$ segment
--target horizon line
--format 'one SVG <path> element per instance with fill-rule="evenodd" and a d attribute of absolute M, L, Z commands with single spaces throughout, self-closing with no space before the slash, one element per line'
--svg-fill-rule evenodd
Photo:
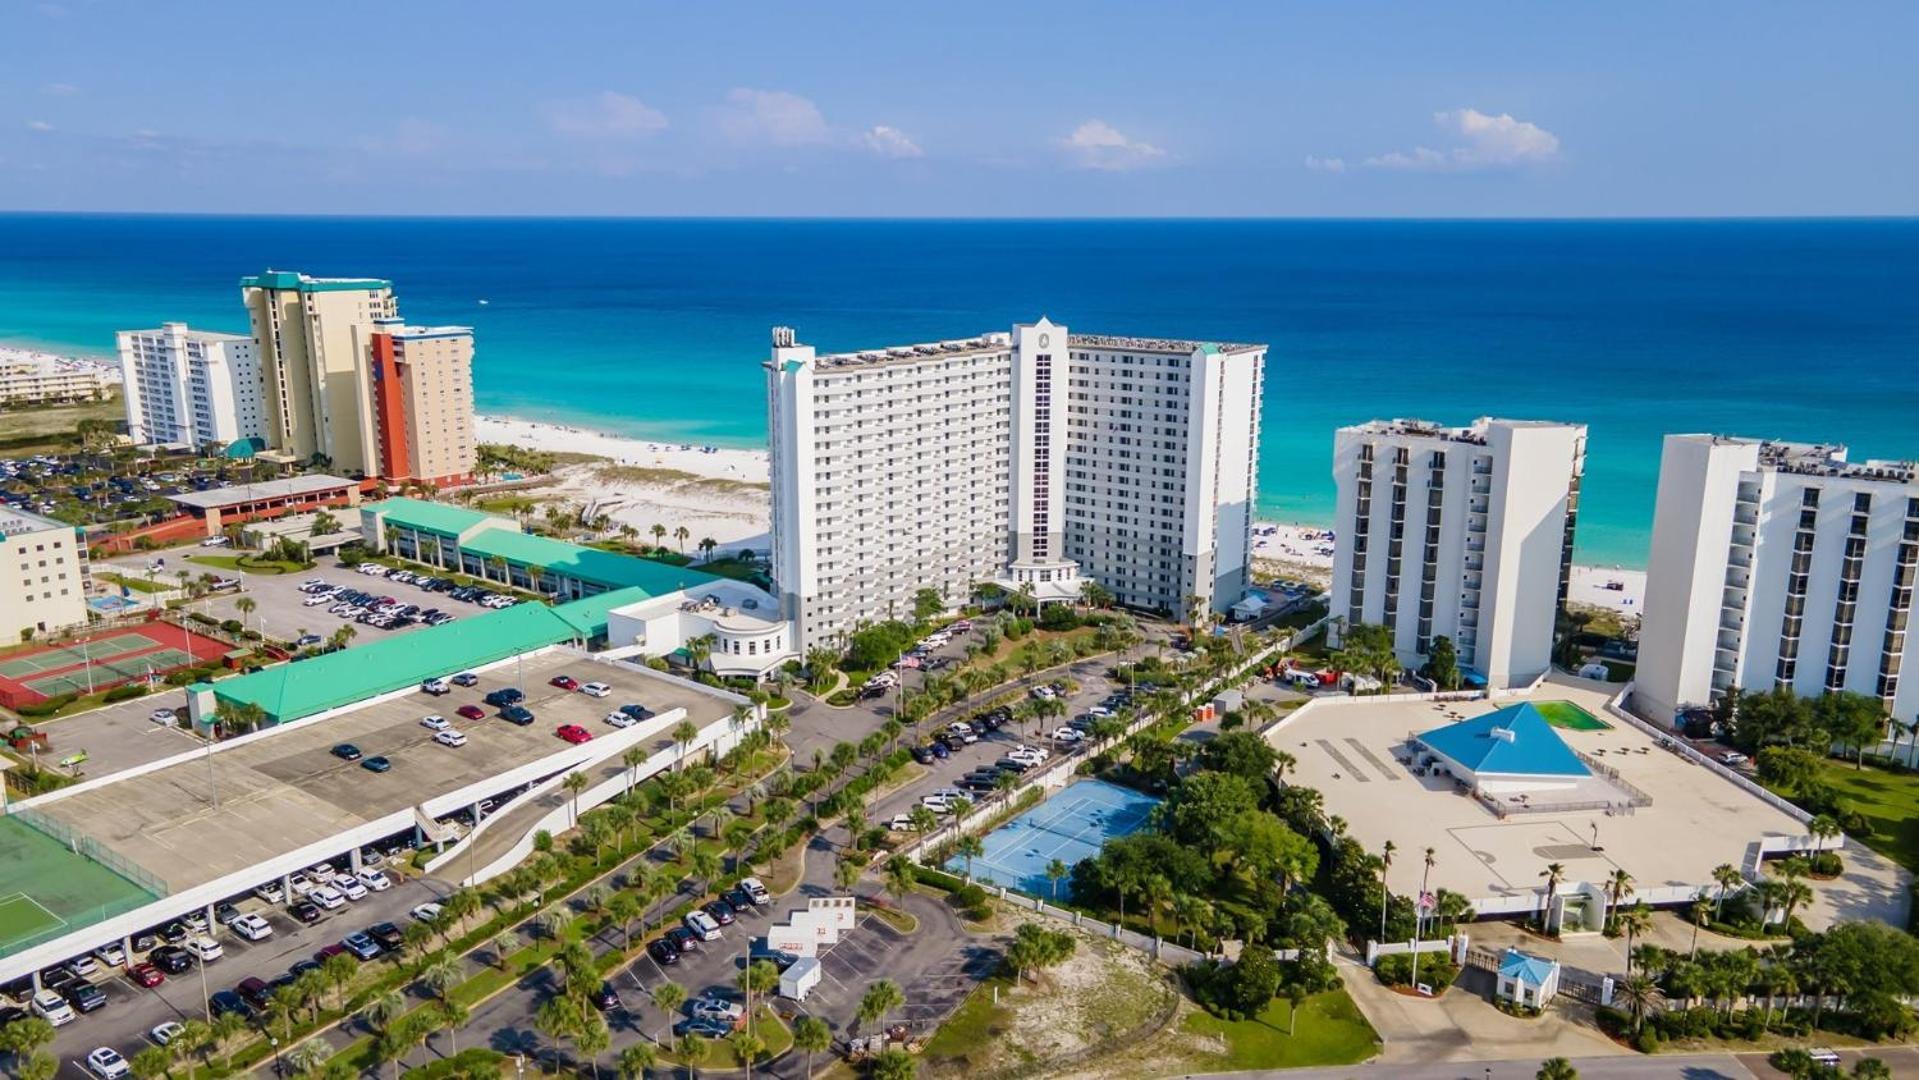
<path fill-rule="evenodd" d="M 832 223 L 950 223 L 954 224 L 1142 222 L 1149 223 L 1590 223 L 1688 223 L 1919 222 L 1919 212 L 1879 213 L 1702 215 L 1694 214 L 1550 215 L 1122 215 L 981 215 L 695 214 L 541 213 L 320 212 L 302 213 L 178 210 L 76 210 L 0 209 L 0 218 L 192 218 L 226 220 L 287 220 L 576 221 Z"/>

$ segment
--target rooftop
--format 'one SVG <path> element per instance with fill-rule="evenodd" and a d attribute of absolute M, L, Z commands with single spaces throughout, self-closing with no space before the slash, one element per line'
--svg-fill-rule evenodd
<path fill-rule="evenodd" d="M 219 508 L 270 499 L 298 496 L 327 491 L 337 491 L 357 487 L 356 481 L 330 475 L 311 474 L 300 476 L 183 493 L 167 497 L 180 505 L 208 509 Z"/>
<path fill-rule="evenodd" d="M 473 337 L 473 328 L 465 326 L 410 326 L 398 319 L 380 319 L 374 323 L 377 332 L 388 334 L 394 337 L 405 340 L 451 337 Z"/>
<path fill-rule="evenodd" d="M 1069 346 L 1099 349 L 1111 349 L 1187 355 L 1201 350 L 1231 353 L 1265 350 L 1266 346 L 1258 344 L 1215 342 L 1179 339 L 1167 339 L 1111 335 L 1069 333 Z"/>
<path fill-rule="evenodd" d="M 1003 353 L 1012 347 L 1011 334 L 1004 332 L 993 332 L 971 337 L 816 355 L 815 368 L 833 369 L 853 366 L 933 360 L 985 353 Z M 1128 336 L 1069 333 L 1069 347 L 1189 355 L 1197 351 L 1233 353 L 1263 351 L 1263 345 Z"/>
<path fill-rule="evenodd" d="M 1428 748 L 1483 777 L 1489 774 L 1586 777 L 1592 773 L 1586 764 L 1567 746 L 1540 711 L 1528 701 L 1477 717 L 1421 732 L 1416 738 Z"/>
<path fill-rule="evenodd" d="M 392 286 L 389 280 L 365 278 L 316 278 L 301 273 L 268 269 L 262 274 L 243 277 L 240 282 L 241 289 L 254 288 L 285 290 L 296 290 L 303 293 L 338 291 L 367 291 L 390 290 Z"/>
<path fill-rule="evenodd" d="M 59 529 L 74 530 L 73 526 L 26 511 L 10 507 L 0 507 L 0 541 L 9 535 L 28 533 L 36 533 Z"/>
<path fill-rule="evenodd" d="M 1513 978 L 1532 986 L 1543 986 L 1559 963 L 1551 959 L 1531 954 L 1509 947 L 1501 961 L 1499 972 L 1502 977 Z"/>
<path fill-rule="evenodd" d="M 641 589 L 651 596 L 695 588 L 715 580 L 714 575 L 661 562 L 594 549 L 551 538 L 527 534 L 503 528 L 486 528 L 462 541 L 461 550 L 486 558 L 503 558 L 511 563 L 539 568 L 612 589 Z"/>
<path fill-rule="evenodd" d="M 153 336 L 179 334 L 191 339 L 206 341 L 236 341 L 253 342 L 250 334 L 225 332 L 191 328 L 185 322 L 166 322 L 156 329 L 146 329 L 122 331 L 122 333 L 141 336 Z"/>
<path fill-rule="evenodd" d="M 390 523 L 417 530 L 428 531 L 449 536 L 456 536 L 477 525 L 517 530 L 518 524 L 512 520 L 445 503 L 402 497 L 395 497 L 373 503 L 363 504 L 362 511 L 381 515 Z"/>
<path fill-rule="evenodd" d="M 1582 427 L 1578 425 L 1545 420 L 1522 420 L 1488 417 L 1480 417 L 1468 426 L 1450 427 L 1431 421 L 1414 418 L 1380 419 L 1346 427 L 1340 430 L 1368 434 L 1422 438 L 1479 445 L 1487 445 L 1487 430 L 1495 426 L 1516 428 L 1523 427 Z"/>

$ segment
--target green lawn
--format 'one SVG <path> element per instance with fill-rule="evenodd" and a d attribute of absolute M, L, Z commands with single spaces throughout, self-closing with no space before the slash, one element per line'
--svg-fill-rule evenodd
<path fill-rule="evenodd" d="M 153 580 L 107 571 L 99 571 L 94 574 L 94 578 L 123 586 L 131 591 L 143 593 L 157 593 L 176 587 L 164 580 L 162 575 Z"/>
<path fill-rule="evenodd" d="M 1276 999 L 1258 1018 L 1242 1021 L 1226 1021 L 1200 1011 L 1187 1017 L 1182 1026 L 1187 1033 L 1224 1038 L 1229 1051 L 1203 1063 L 1205 1067 L 1230 1070 L 1349 1065 L 1366 1060 L 1378 1052 L 1379 1037 L 1343 989 L 1309 997 L 1302 1006 L 1294 1034 L 1287 1034 L 1292 1009 L 1286 999 Z"/>
<path fill-rule="evenodd" d="M 924 1057 L 929 1062 L 963 1067 L 971 1054 L 985 1050 L 991 1041 L 997 1037 L 1010 1016 L 1010 1008 L 994 1003 L 994 987 L 1006 992 L 1012 986 L 1011 979 L 995 976 L 974 990 L 955 1013 L 939 1027 L 924 1046 Z"/>
<path fill-rule="evenodd" d="M 304 572 L 311 569 L 314 565 L 264 559 L 248 555 L 194 555 L 186 557 L 189 562 L 225 570 L 267 575 L 280 575 Z"/>
<path fill-rule="evenodd" d="M 1869 765 L 1862 769 L 1834 760 L 1827 760 L 1822 765 L 1819 778 L 1837 790 L 1842 798 L 1870 822 L 1874 834 L 1865 840 L 1868 846 L 1914 872 L 1919 872 L 1919 775 L 1892 772 Z"/>

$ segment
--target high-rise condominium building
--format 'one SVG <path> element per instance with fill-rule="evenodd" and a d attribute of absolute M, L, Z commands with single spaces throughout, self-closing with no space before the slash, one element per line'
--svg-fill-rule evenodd
<path fill-rule="evenodd" d="M 1046 319 L 973 338 L 827 355 L 796 342 L 791 329 L 775 328 L 767 376 L 775 573 L 785 615 L 795 620 L 802 649 L 838 640 L 862 625 L 912 614 L 916 592 L 932 587 L 948 605 L 962 604 L 982 581 L 1054 601 L 1078 597 L 1084 580 L 1097 581 L 1126 606 L 1186 615 L 1194 603 L 1217 613 L 1241 598 L 1248 583 L 1264 346 L 1076 334 Z"/>
<path fill-rule="evenodd" d="M 1783 686 L 1807 697 L 1844 690 L 1880 698 L 1901 721 L 1919 717 L 1919 688 L 1901 684 L 1901 672 L 1916 648 L 1907 632 L 1919 555 L 1919 463 L 1847 460 L 1846 448 L 1694 434 L 1668 435 L 1663 447 L 1648 585 L 1632 708 L 1647 719 L 1672 723 L 1681 709 L 1706 706 L 1729 688 L 1760 692 Z"/>
<path fill-rule="evenodd" d="M 248 336 L 189 329 L 185 323 L 165 323 L 158 329 L 117 333 L 128 433 L 135 443 L 182 445 L 197 449 L 209 443 L 234 443 L 243 439 L 264 437 L 266 427 L 264 381 L 254 341 Z"/>
<path fill-rule="evenodd" d="M 23 631 L 40 634 L 86 624 L 88 561 L 85 547 L 75 527 L 10 507 L 0 506 L 0 640 L 19 642 Z"/>
<path fill-rule="evenodd" d="M 1584 425 L 1481 418 L 1468 427 L 1448 428 L 1417 420 L 1378 421 L 1339 429 L 1335 435 L 1336 537 L 1332 598 L 1332 641 L 1339 641 L 1341 623 L 1382 625 L 1391 631 L 1401 665 L 1416 668 L 1428 656 L 1435 637 L 1451 638 L 1462 669 L 1497 687 L 1522 684 L 1549 670 L 1556 617 L 1566 598 L 1586 437 Z"/>
<path fill-rule="evenodd" d="M 274 448 L 304 459 L 320 455 L 340 473 L 371 475 L 377 468 L 370 384 L 370 340 L 376 320 L 397 318 L 397 302 L 388 280 L 316 278 L 293 272 L 271 270 L 240 281 L 265 377 L 267 440 Z"/>
<path fill-rule="evenodd" d="M 375 462 L 367 471 L 389 481 L 408 481 L 438 485 L 470 483 L 476 462 L 472 380 L 473 334 L 469 327 L 408 327 L 398 319 L 376 320 L 370 340 L 370 364 Z"/>

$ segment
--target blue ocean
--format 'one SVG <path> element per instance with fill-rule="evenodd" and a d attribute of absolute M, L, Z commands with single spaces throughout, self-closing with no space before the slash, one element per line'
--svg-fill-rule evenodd
<path fill-rule="evenodd" d="M 475 326 L 480 410 L 678 441 L 757 447 L 764 439 L 761 370 L 770 325 L 794 325 L 804 341 L 830 350 L 971 334 L 1046 315 L 1080 330 L 1269 342 L 1259 504 L 1278 521 L 1330 522 L 1332 429 L 1371 417 L 1414 416 L 1454 424 L 1487 414 L 1586 422 L 1591 428 L 1578 545 L 1582 563 L 1644 565 L 1662 433 L 1700 430 L 1851 443 L 1856 456 L 1919 457 L 1919 220 L 1499 222 L 1218 220 L 1008 221 L 357 219 L 0 215 L 0 342 L 109 355 L 115 330 L 179 319 L 212 329 L 245 330 L 236 280 L 266 267 L 394 279 L 408 321 Z"/>

